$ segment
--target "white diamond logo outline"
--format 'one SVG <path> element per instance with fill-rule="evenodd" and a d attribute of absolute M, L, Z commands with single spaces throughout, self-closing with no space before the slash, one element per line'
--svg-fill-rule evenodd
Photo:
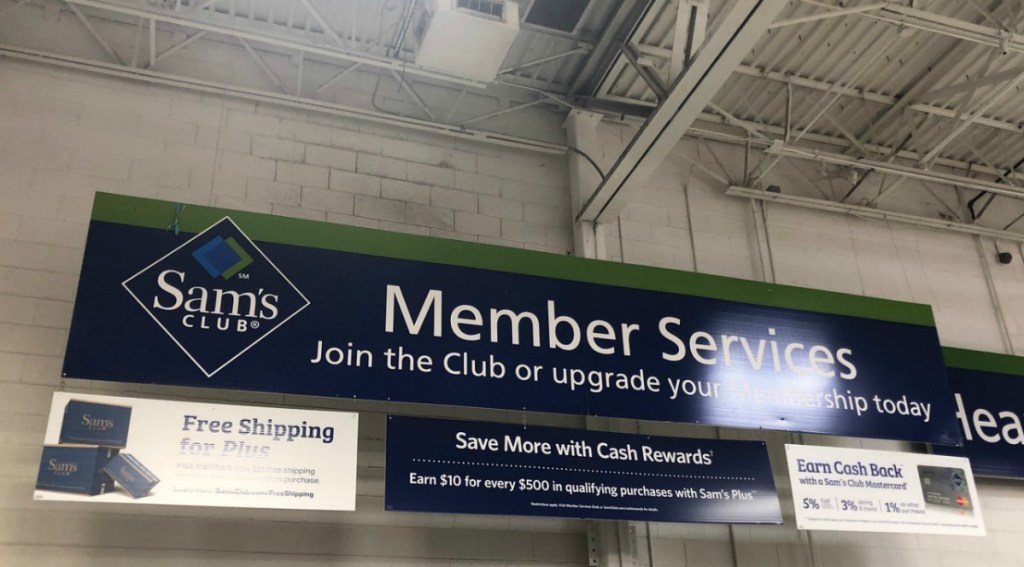
<path fill-rule="evenodd" d="M 280 269 L 249 237 L 230 216 L 225 216 L 212 224 L 207 228 L 126 279 L 121 284 L 128 293 L 190 360 L 209 378 L 227 366 L 278 329 L 310 305 L 310 301 Z M 302 306 L 276 324 L 272 328 L 229 359 L 211 371 L 198 361 L 174 335 L 152 312 L 141 299 L 131 289 L 128 285 L 131 281 L 178 252 L 206 234 L 225 220 L 231 224 L 245 240 L 277 273 L 303 301 Z"/>

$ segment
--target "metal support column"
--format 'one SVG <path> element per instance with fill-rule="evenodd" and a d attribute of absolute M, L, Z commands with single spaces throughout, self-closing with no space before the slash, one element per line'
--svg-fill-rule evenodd
<path fill-rule="evenodd" d="M 563 125 L 567 133 L 567 142 L 571 149 L 568 154 L 571 204 L 574 210 L 579 210 L 580 204 L 587 201 L 601 183 L 603 174 L 597 169 L 603 154 L 598 132 L 598 126 L 601 120 L 601 114 L 573 109 Z M 604 245 L 601 227 L 594 221 L 582 221 L 573 224 L 574 240 L 574 252 L 577 256 L 589 258 L 604 258 Z M 592 164 L 587 157 L 598 162 Z"/>

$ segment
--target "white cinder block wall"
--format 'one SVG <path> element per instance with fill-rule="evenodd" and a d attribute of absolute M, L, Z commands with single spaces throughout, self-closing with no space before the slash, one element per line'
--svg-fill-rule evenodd
<path fill-rule="evenodd" d="M 0 441 L 6 460 L 0 471 L 0 567 L 30 565 L 78 566 L 193 565 L 540 566 L 587 565 L 586 522 L 524 518 L 388 513 L 383 512 L 383 414 L 388 411 L 521 422 L 523 415 L 504 412 L 333 400 L 262 394 L 174 389 L 60 380 L 60 369 L 93 193 L 100 190 L 566 254 L 573 247 L 565 156 L 523 152 L 382 126 L 0 60 Z M 30 500 L 50 395 L 62 386 L 75 390 L 158 397 L 231 400 L 296 407 L 360 409 L 359 508 L 355 513 L 308 513 L 253 510 L 45 505 Z M 975 239 L 769 205 L 765 214 L 776 282 L 932 304 L 945 345 L 1001 352 L 1024 348 L 1024 270 L 1019 262 L 992 270 L 1008 333 L 1001 332 L 980 262 L 992 262 L 992 242 L 981 256 Z M 655 434 L 760 438 L 769 441 L 787 525 L 776 527 L 663 524 L 638 525 L 637 565 L 677 566 L 1024 565 L 1024 495 L 1018 483 L 982 482 L 981 494 L 990 535 L 983 539 L 795 531 L 781 447 L 799 436 L 657 423 L 615 422 L 608 427 Z M 751 203 L 722 195 L 724 187 L 677 156 L 671 157 L 620 218 L 604 227 L 610 259 L 753 279 L 762 278 Z M 626 127 L 602 126 L 607 162 L 631 133 Z M 583 427 L 583 418 L 529 414 L 528 423 Z M 715 168 L 708 149 L 685 139 L 677 151 Z M 808 437 L 807 442 L 897 447 L 893 444 Z M 807 185 L 806 179 L 780 167 L 778 182 Z M 740 159 L 735 148 L 713 146 L 728 164 Z"/>

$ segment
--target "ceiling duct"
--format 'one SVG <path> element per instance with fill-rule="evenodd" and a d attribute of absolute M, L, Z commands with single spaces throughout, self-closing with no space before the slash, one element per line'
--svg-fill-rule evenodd
<path fill-rule="evenodd" d="M 424 0 L 420 5 L 413 30 L 417 45 L 415 61 L 417 65 L 482 82 L 492 82 L 496 77 L 519 31 L 519 5 L 516 1 L 494 0 Z"/>
<path fill-rule="evenodd" d="M 575 33 L 589 5 L 590 0 L 533 0 L 524 19 L 526 23 L 571 34 Z"/>

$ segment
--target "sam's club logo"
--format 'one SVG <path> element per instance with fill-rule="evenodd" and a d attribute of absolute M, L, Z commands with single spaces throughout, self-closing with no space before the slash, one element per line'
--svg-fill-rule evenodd
<path fill-rule="evenodd" d="M 124 281 L 122 285 L 181 350 L 210 378 L 309 305 L 309 301 L 261 250 L 250 240 L 230 218 L 226 217 Z"/>

